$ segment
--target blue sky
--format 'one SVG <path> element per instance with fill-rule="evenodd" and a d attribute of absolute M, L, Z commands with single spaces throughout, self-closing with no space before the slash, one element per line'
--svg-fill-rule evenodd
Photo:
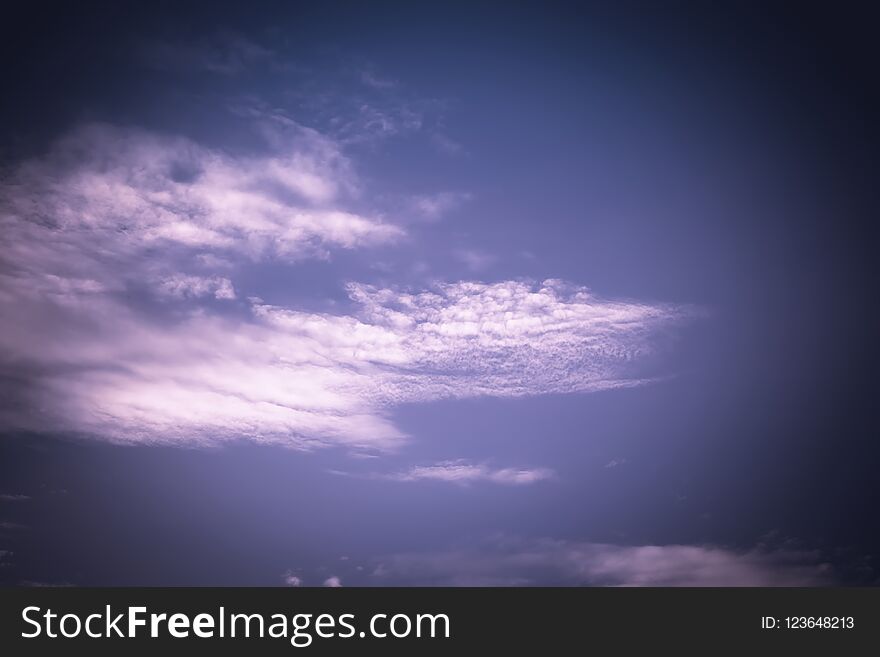
<path fill-rule="evenodd" d="M 36 15 L 25 21 L 33 33 L 10 71 L 0 195 L 4 265 L 0 279 L 3 448 L 0 553 L 5 583 L 339 585 L 627 585 L 872 583 L 877 536 L 868 519 L 876 454 L 865 404 L 870 359 L 860 358 L 870 325 L 866 193 L 859 183 L 864 154 L 848 131 L 862 119 L 858 97 L 835 76 L 838 56 L 809 50 L 816 35 L 807 28 L 783 44 L 755 27 L 749 14 L 651 10 L 490 5 L 474 8 L 339 5 L 324 9 L 270 4 L 125 15 L 99 5 L 49 27 Z M 730 36 L 748 28 L 748 45 Z"/>

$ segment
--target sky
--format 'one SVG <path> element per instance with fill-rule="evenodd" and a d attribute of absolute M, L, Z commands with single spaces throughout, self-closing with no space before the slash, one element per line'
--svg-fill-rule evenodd
<path fill-rule="evenodd" d="M 3 25 L 0 184 L 0 581 L 4 585 L 514 586 L 871 585 L 880 584 L 876 421 L 876 122 L 870 90 L 875 82 L 867 22 L 845 3 L 826 14 L 776 5 L 699 7 L 683 3 L 327 3 L 250 3 L 36 6 Z"/>

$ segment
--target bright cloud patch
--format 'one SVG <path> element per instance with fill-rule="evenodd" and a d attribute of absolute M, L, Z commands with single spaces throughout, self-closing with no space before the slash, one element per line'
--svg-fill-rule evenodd
<path fill-rule="evenodd" d="M 3 270 L 0 278 L 0 382 L 6 403 L 0 410 L 8 427 L 65 431 L 123 443 L 214 444 L 239 438 L 306 449 L 339 444 L 357 451 L 392 450 L 408 438 L 388 419 L 395 405 L 449 398 L 583 392 L 636 385 L 646 380 L 641 367 L 664 331 L 689 315 L 688 308 L 605 300 L 580 287 L 554 280 L 446 283 L 419 291 L 351 284 L 348 291 L 356 307 L 347 314 L 322 314 L 238 299 L 235 277 L 241 263 L 324 255 L 326 249 L 363 247 L 396 239 L 402 230 L 346 207 L 360 185 L 336 141 L 276 116 L 268 129 L 275 154 L 233 156 L 186 140 L 103 126 L 85 127 L 54 147 L 46 157 L 21 164 L 0 183 Z M 495 470 L 450 463 L 402 474 L 410 478 L 526 483 L 543 475 L 538 471 Z"/>
<path fill-rule="evenodd" d="M 142 131 L 95 124 L 83 128 L 57 143 L 47 156 L 24 163 L 2 184 L 2 222 L 12 253 L 7 254 L 18 267 L 47 265 L 53 257 L 64 259 L 56 266 L 93 269 L 114 264 L 129 264 L 149 251 L 151 264 L 167 258 L 157 251 L 172 249 L 197 252 L 216 252 L 254 259 L 266 257 L 295 258 L 324 253 L 328 247 L 352 248 L 394 240 L 402 233 L 397 227 L 345 210 L 339 199 L 357 186 L 350 164 L 333 141 L 316 132 L 277 117 L 266 127 L 276 148 L 270 154 L 238 156 L 207 148 L 185 138 L 161 136 Z"/>
<path fill-rule="evenodd" d="M 218 299 L 232 300 L 236 297 L 234 289 L 229 279 L 224 277 L 206 277 L 182 275 L 175 275 L 161 281 L 158 286 L 162 291 L 170 296 L 178 298 L 212 296 Z"/>
<path fill-rule="evenodd" d="M 303 585 L 302 579 L 298 576 L 288 571 L 282 576 L 282 580 L 285 586 L 294 587 L 299 587 Z"/>
<path fill-rule="evenodd" d="M 99 436 L 113 441 L 206 444 L 241 438 L 305 448 L 338 443 L 359 449 L 392 449 L 406 437 L 387 419 L 391 407 L 400 403 L 482 395 L 515 396 L 560 392 L 580 392 L 635 385 L 642 380 L 626 375 L 638 358 L 650 350 L 650 335 L 680 315 L 673 309 L 601 302 L 580 291 L 565 297 L 553 285 L 534 288 L 522 283 L 448 285 L 420 295 L 357 287 L 352 293 L 364 306 L 361 316 L 332 316 L 254 304 L 251 317 L 222 317 L 198 308 L 180 318 L 150 321 L 109 293 L 73 289 L 62 294 L 6 291 L 0 345 L 8 369 L 29 373 L 27 384 L 17 391 L 29 398 L 7 410 L 8 421 L 30 428 L 55 428 Z M 494 474 L 490 478 L 518 477 L 515 473 Z M 39 416 L 20 410 L 43 408 Z"/>
<path fill-rule="evenodd" d="M 438 481 L 464 485 L 477 482 L 485 482 L 509 485 L 525 485 L 547 480 L 554 478 L 554 474 L 550 469 L 508 468 L 494 469 L 482 464 L 474 464 L 461 460 L 442 462 L 426 466 L 415 466 L 406 471 L 383 477 L 391 480 L 408 482 L 423 481 Z"/>

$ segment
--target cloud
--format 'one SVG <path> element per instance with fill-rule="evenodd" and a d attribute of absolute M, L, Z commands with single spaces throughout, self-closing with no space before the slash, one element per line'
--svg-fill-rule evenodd
<path fill-rule="evenodd" d="M 208 445 L 243 439 L 307 449 L 334 444 L 357 450 L 393 450 L 407 438 L 388 418 L 392 408 L 403 403 L 482 396 L 504 397 L 593 391 L 640 385 L 636 364 L 651 353 L 654 333 L 688 315 L 680 308 L 600 301 L 586 291 L 551 280 L 537 286 L 521 282 L 445 284 L 420 294 L 353 284 L 349 294 L 361 306 L 355 315 L 318 314 L 253 302 L 246 315 L 222 316 L 200 307 L 162 319 L 145 318 L 140 310 L 124 304 L 117 293 L 77 290 L 59 294 L 12 288 L 4 290 L 0 328 L 0 362 L 15 380 L 23 380 L 3 414 L 6 425 L 33 430 L 59 430 L 118 442 Z"/>
<path fill-rule="evenodd" d="M 407 103 L 379 103 L 362 101 L 357 107 L 351 119 L 339 126 L 339 136 L 347 143 L 356 143 L 388 138 L 409 133 L 416 132 L 421 129 L 424 121 L 423 113 L 415 107 Z"/>
<path fill-rule="evenodd" d="M 350 165 L 335 143 L 308 129 L 290 125 L 283 138 L 286 153 L 234 157 L 202 146 L 182 137 L 171 137 L 105 125 L 88 125 L 59 141 L 45 157 L 23 163 L 3 185 L 3 228 L 12 232 L 14 265 L 45 264 L 54 257 L 65 257 L 65 265 L 71 265 L 75 254 L 82 268 L 112 259 L 125 263 L 149 250 L 155 259 L 157 249 L 177 249 L 243 256 L 255 261 L 268 256 L 287 259 L 324 254 L 326 248 L 350 248 L 392 241 L 403 233 L 398 227 L 343 209 L 339 198 L 356 184 Z"/>
<path fill-rule="evenodd" d="M 31 499 L 30 496 L 22 494 L 0 494 L 0 501 L 25 501 Z"/>
<path fill-rule="evenodd" d="M 20 530 L 26 528 L 24 525 L 17 523 L 6 521 L 2 521 L 0 524 L 0 529 L 5 530 Z"/>
<path fill-rule="evenodd" d="M 28 580 L 24 580 L 20 582 L 20 586 L 32 588 L 70 588 L 75 586 L 74 584 L 67 582 L 57 582 L 53 583 Z"/>
<path fill-rule="evenodd" d="M 377 74 L 371 70 L 363 70 L 360 74 L 360 78 L 361 82 L 369 87 L 382 90 L 391 89 L 397 86 L 397 82 L 389 78 L 386 78 Z"/>
<path fill-rule="evenodd" d="M 761 547 L 748 550 L 735 550 L 712 546 L 694 545 L 652 545 L 628 546 L 560 540 L 499 538 L 476 547 L 441 552 L 400 554 L 383 559 L 373 574 L 374 583 L 385 585 L 495 586 L 565 585 L 586 586 L 810 586 L 833 584 L 833 574 L 817 553 L 808 551 L 772 550 Z"/>
<path fill-rule="evenodd" d="M 451 156 L 459 155 L 464 151 L 464 147 L 460 143 L 441 133 L 434 133 L 431 137 L 431 144 L 441 153 Z"/>
<path fill-rule="evenodd" d="M 628 462 L 624 457 L 619 459 L 615 458 L 606 463 L 603 467 L 606 468 L 615 468 Z"/>
<path fill-rule="evenodd" d="M 301 578 L 295 575 L 289 571 L 282 576 L 282 580 L 286 586 L 293 587 L 301 587 L 303 583 Z"/>
<path fill-rule="evenodd" d="M 440 193 L 425 195 L 418 195 L 413 197 L 412 202 L 413 209 L 420 215 L 426 219 L 430 220 L 434 220 L 438 219 L 449 212 L 456 209 L 466 202 L 471 199 L 471 194 L 460 192 L 440 192 Z"/>
<path fill-rule="evenodd" d="M 581 287 L 555 280 L 439 283 L 424 291 L 350 283 L 351 310 L 344 314 L 317 313 L 236 297 L 236 277 L 241 266 L 324 256 L 329 250 L 362 248 L 395 241 L 404 233 L 398 226 L 352 211 L 360 184 L 338 143 L 281 115 L 258 112 L 249 117 L 263 132 L 269 147 L 266 153 L 236 156 L 181 138 L 104 125 L 88 125 L 55 144 L 45 156 L 23 162 L 0 181 L 0 375 L 0 418 L 8 428 L 54 431 L 124 443 L 208 445 L 243 439 L 307 449 L 336 444 L 361 452 L 394 450 L 408 438 L 389 418 L 399 404 L 454 398 L 585 392 L 638 385 L 648 380 L 637 366 L 652 355 L 658 336 L 692 314 L 682 306 L 604 300 Z"/>
<path fill-rule="evenodd" d="M 460 261 L 472 272 L 480 272 L 491 266 L 497 259 L 495 256 L 479 249 L 463 249 L 455 250 L 454 256 Z"/>
<path fill-rule="evenodd" d="M 326 587 L 335 588 L 342 587 L 342 584 L 340 578 L 336 576 L 332 576 L 323 581 L 323 586 Z"/>
<path fill-rule="evenodd" d="M 405 482 L 426 481 L 435 481 L 446 482 L 464 485 L 475 482 L 485 482 L 509 485 L 526 485 L 555 478 L 554 473 L 548 469 L 508 468 L 494 469 L 482 464 L 473 464 L 463 460 L 441 462 L 427 466 L 415 466 L 406 471 L 384 476 L 382 478 Z"/>
<path fill-rule="evenodd" d="M 215 276 L 211 277 L 205 277 L 176 274 L 162 280 L 158 285 L 161 291 L 172 297 L 179 298 L 212 296 L 217 299 L 224 300 L 232 300 L 236 298 L 235 292 L 232 283 L 228 278 Z"/>
<path fill-rule="evenodd" d="M 375 145 L 384 140 L 415 134 L 435 127 L 442 119 L 449 103 L 441 99 L 420 97 L 408 92 L 404 86 L 391 78 L 371 70 L 354 72 L 359 84 L 352 86 L 352 71 L 348 66 L 340 70 L 326 70 L 319 79 L 308 72 L 292 86 L 289 74 L 285 73 L 284 79 L 278 81 L 284 92 L 277 104 L 289 105 L 293 103 L 298 109 L 306 111 L 322 129 L 343 144 Z"/>

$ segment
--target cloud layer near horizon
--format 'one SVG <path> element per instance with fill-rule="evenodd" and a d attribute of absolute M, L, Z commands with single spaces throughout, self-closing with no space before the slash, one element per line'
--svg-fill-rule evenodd
<path fill-rule="evenodd" d="M 0 199 L 4 268 L 0 278 L 0 361 L 11 401 L 2 410 L 7 425 L 25 429 L 65 431 L 118 442 L 210 445 L 240 438 L 301 448 L 340 444 L 356 450 L 392 450 L 408 438 L 388 419 L 395 405 L 449 398 L 583 392 L 636 385 L 644 381 L 635 365 L 652 352 L 658 332 L 688 316 L 687 307 L 603 300 L 584 288 L 555 280 L 436 283 L 418 291 L 353 283 L 347 289 L 355 308 L 350 314 L 324 314 L 237 298 L 235 276 L 239 262 L 291 261 L 398 240 L 404 233 L 396 224 L 352 211 L 361 184 L 337 142 L 281 117 L 260 125 L 272 136 L 270 149 L 263 154 L 235 155 L 206 148 L 189 140 L 100 125 L 82 128 L 57 143 L 46 156 L 23 163 L 3 178 Z"/>
<path fill-rule="evenodd" d="M 620 586 L 817 586 L 833 584 L 833 573 L 817 552 L 766 548 L 762 545 L 745 551 L 705 545 L 618 545 L 567 540 L 498 538 L 481 545 L 446 551 L 392 555 L 382 560 L 373 573 L 375 583 L 386 585 L 425 586 L 533 586 L 537 585 Z"/>

